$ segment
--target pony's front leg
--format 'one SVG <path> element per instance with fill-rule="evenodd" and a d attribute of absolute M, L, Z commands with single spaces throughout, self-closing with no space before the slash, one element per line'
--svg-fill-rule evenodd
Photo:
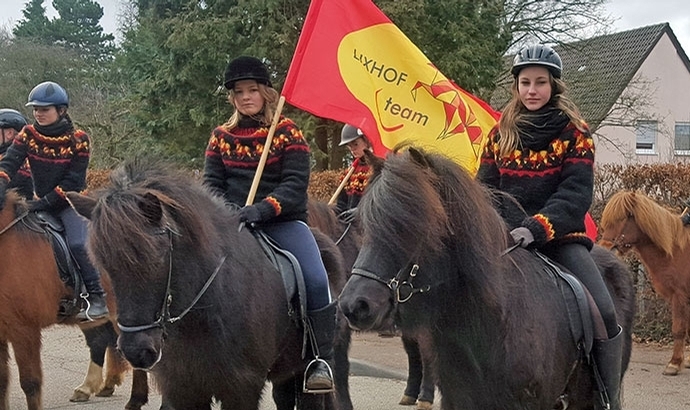
<path fill-rule="evenodd" d="M 71 402 L 85 402 L 89 400 L 92 394 L 99 391 L 100 387 L 103 382 L 102 373 L 103 367 L 90 360 L 86 375 L 81 385 L 80 385 L 74 389 L 72 397 L 70 399 Z"/>
<path fill-rule="evenodd" d="M 7 341 L 0 341 L 0 410 L 9 410 L 9 396 L 8 392 L 9 386 L 9 356 L 8 345 Z"/>
<path fill-rule="evenodd" d="M 688 314 L 690 314 L 690 307 L 685 297 L 677 292 L 673 296 L 671 302 L 672 324 L 672 332 L 674 340 L 673 351 L 671 360 L 667 365 L 663 372 L 664 375 L 669 375 L 673 376 L 678 374 L 684 361 L 685 338 L 688 331 Z"/>
<path fill-rule="evenodd" d="M 42 373 L 40 352 L 41 348 L 41 333 L 39 328 L 34 329 L 25 329 L 21 333 L 25 336 L 20 340 L 11 340 L 14 352 L 15 360 L 19 371 L 20 385 L 26 397 L 27 405 L 27 410 L 42 410 Z"/>
<path fill-rule="evenodd" d="M 105 379 L 96 396 L 101 397 L 110 397 L 114 392 L 115 388 L 124 382 L 124 376 L 130 366 L 123 356 L 117 352 L 115 346 L 117 335 L 114 335 L 113 344 L 108 346 L 106 350 L 105 370 Z M 148 387 L 146 374 L 142 371 L 134 371 L 134 379 L 132 387 L 132 396 L 136 393 L 139 394 L 142 390 L 141 381 L 137 379 L 137 372 L 143 373 L 144 383 L 143 391 L 144 395 L 144 399 L 146 399 L 148 394 Z"/>

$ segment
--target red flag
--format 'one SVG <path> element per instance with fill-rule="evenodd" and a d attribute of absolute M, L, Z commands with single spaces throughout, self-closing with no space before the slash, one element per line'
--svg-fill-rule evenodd
<path fill-rule="evenodd" d="M 410 142 L 418 146 L 444 153 L 475 173 L 483 143 L 499 116 L 489 105 L 463 90 L 443 75 L 405 35 L 369 0 L 312 0 L 283 89 L 286 100 L 294 106 L 318 116 L 348 123 L 361 129 L 371 139 L 375 154 L 382 155 L 400 142 Z"/>

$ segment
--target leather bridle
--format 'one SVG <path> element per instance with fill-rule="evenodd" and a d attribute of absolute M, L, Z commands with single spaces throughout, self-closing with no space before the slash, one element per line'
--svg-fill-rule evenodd
<path fill-rule="evenodd" d="M 165 325 L 174 323 L 182 319 L 191 310 L 204 294 L 218 274 L 226 259 L 227 255 L 222 256 L 216 268 L 207 280 L 204 285 L 186 309 L 184 309 L 178 316 L 172 317 L 170 311 L 170 307 L 173 301 L 171 284 L 172 280 L 173 262 L 173 235 L 179 235 L 167 225 L 154 234 L 162 235 L 167 233 L 169 238 L 168 268 L 167 282 L 165 294 L 160 311 L 157 316 L 156 320 L 148 324 L 132 326 L 124 325 L 118 321 L 118 327 L 122 332 L 131 333 L 139 332 L 155 328 L 161 328 L 165 332 Z"/>
<path fill-rule="evenodd" d="M 632 248 L 637 242 L 625 242 L 625 235 L 624 233 L 631 219 L 634 219 L 634 215 L 629 214 L 621 230 L 619 235 L 614 238 L 612 242 L 615 248 L 622 247 L 628 250 Z"/>
<path fill-rule="evenodd" d="M 432 287 L 428 285 L 416 288 L 412 282 L 417 276 L 419 265 L 416 263 L 409 263 L 400 269 L 394 277 L 388 280 L 383 279 L 374 273 L 365 269 L 354 267 L 351 274 L 371 279 L 388 287 L 394 295 L 394 304 L 404 303 L 411 299 L 412 295 L 428 292 Z"/>

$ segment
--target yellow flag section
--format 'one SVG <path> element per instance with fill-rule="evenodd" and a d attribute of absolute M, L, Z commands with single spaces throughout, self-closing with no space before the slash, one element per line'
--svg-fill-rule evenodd
<path fill-rule="evenodd" d="M 476 172 L 483 143 L 499 116 L 489 105 L 457 86 L 440 72 L 408 38 L 369 0 L 312 0 L 300 36 L 282 91 L 287 101 L 294 106 L 318 116 L 350 124 L 361 129 L 372 143 L 375 155 L 383 156 L 400 142 L 447 154 L 472 172 Z"/>
<path fill-rule="evenodd" d="M 496 121 L 495 117 L 476 101 L 466 97 L 465 93 L 446 78 L 392 22 L 369 27 L 347 34 L 339 44 L 337 56 L 341 75 L 346 85 L 355 98 L 368 107 L 376 121 L 381 141 L 387 149 L 392 149 L 397 143 L 408 142 L 420 147 L 441 152 L 449 156 L 472 172 L 476 172 L 483 143 Z"/>

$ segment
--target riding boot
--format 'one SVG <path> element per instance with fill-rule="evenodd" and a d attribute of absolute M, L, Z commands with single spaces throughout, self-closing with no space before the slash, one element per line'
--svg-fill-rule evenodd
<path fill-rule="evenodd" d="M 608 397 L 609 407 L 607 408 L 604 403 L 600 403 L 603 410 L 621 410 L 621 404 L 620 391 L 622 375 L 621 370 L 623 337 L 622 330 L 619 325 L 619 331 L 617 335 L 607 340 L 595 339 L 592 351 L 596 367 L 606 390 L 606 394 L 601 396 Z"/>
<path fill-rule="evenodd" d="M 75 317 L 82 321 L 90 321 L 104 317 L 109 314 L 104 295 L 106 295 L 101 285 L 99 273 L 91 263 L 85 250 L 72 249 L 72 252 L 80 268 L 80 272 L 86 289 L 86 294 L 81 296 L 86 304 Z"/>
<path fill-rule="evenodd" d="M 304 388 L 305 392 L 314 393 L 327 393 L 334 390 L 334 386 L 332 369 L 333 351 L 333 343 L 335 335 L 337 302 L 333 302 L 320 309 L 307 312 L 317 350 L 314 354 L 315 358 L 307 367 L 305 374 L 305 381 Z"/>

